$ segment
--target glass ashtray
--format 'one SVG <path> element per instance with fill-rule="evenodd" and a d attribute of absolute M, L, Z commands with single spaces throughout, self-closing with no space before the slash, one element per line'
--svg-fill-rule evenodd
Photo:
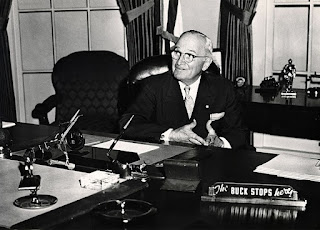
<path fill-rule="evenodd" d="M 120 221 L 124 223 L 128 223 L 134 220 L 140 219 L 154 214 L 157 210 L 152 204 L 145 201 L 132 199 L 125 199 L 123 200 L 112 200 L 102 203 L 95 208 L 94 207 L 93 214 L 94 214 L 108 220 L 116 221 Z"/>

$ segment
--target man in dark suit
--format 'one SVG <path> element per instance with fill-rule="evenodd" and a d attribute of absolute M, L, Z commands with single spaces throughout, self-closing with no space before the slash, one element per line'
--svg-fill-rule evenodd
<path fill-rule="evenodd" d="M 245 145 L 245 131 L 242 124 L 238 103 L 232 83 L 228 80 L 218 75 L 209 74 L 204 72 L 210 65 L 212 61 L 212 42 L 207 36 L 197 31 L 188 31 L 183 33 L 172 50 L 172 70 L 162 74 L 150 77 L 144 80 L 142 90 L 135 101 L 121 118 L 120 123 L 122 127 L 129 119 L 133 113 L 135 116 L 126 131 L 125 136 L 131 139 L 151 141 L 170 141 L 191 143 L 201 145 L 210 145 L 228 148 L 238 148 Z"/>

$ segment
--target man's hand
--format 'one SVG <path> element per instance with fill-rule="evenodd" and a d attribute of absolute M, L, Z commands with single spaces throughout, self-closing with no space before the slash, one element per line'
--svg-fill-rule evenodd
<path fill-rule="evenodd" d="M 172 141 L 180 142 L 191 143 L 199 145 L 203 145 L 206 143 L 204 139 L 196 134 L 191 130 L 197 125 L 196 120 L 193 120 L 193 122 L 189 124 L 183 126 L 179 128 L 172 131 L 169 136 L 169 140 Z"/>
<path fill-rule="evenodd" d="M 222 116 L 212 117 L 209 117 L 213 119 L 211 119 L 206 123 L 206 127 L 208 131 L 208 136 L 207 136 L 205 141 L 206 141 L 205 145 L 209 146 L 222 147 L 224 146 L 224 144 L 222 140 L 218 137 L 214 129 L 212 128 L 211 123 L 212 121 L 220 119 L 224 114 L 224 112 Z"/>
<path fill-rule="evenodd" d="M 208 134 L 207 138 L 206 136 L 206 141 L 205 145 L 209 146 L 222 147 L 224 146 L 224 144 L 222 140 L 216 135 L 212 135 Z"/>

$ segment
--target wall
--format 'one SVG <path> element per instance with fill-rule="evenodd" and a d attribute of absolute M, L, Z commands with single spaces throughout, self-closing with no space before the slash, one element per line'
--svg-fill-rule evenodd
<path fill-rule="evenodd" d="M 194 29 L 199 31 L 207 35 L 212 40 L 213 44 L 217 44 L 218 28 L 219 19 L 220 5 L 220 0 L 214 0 L 216 1 L 208 0 L 203 0 L 199 1 L 195 4 L 195 0 L 180 0 L 183 20 L 183 30 L 187 30 Z"/>

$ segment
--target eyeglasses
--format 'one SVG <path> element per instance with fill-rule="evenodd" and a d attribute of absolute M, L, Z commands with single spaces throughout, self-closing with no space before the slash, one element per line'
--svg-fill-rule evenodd
<path fill-rule="evenodd" d="M 204 58 L 208 56 L 200 56 L 194 55 L 190 53 L 183 53 L 177 50 L 173 50 L 172 52 L 171 50 L 171 55 L 173 59 L 178 60 L 181 56 L 182 54 L 183 56 L 183 60 L 187 63 L 191 63 L 194 59 L 195 58 Z"/>

